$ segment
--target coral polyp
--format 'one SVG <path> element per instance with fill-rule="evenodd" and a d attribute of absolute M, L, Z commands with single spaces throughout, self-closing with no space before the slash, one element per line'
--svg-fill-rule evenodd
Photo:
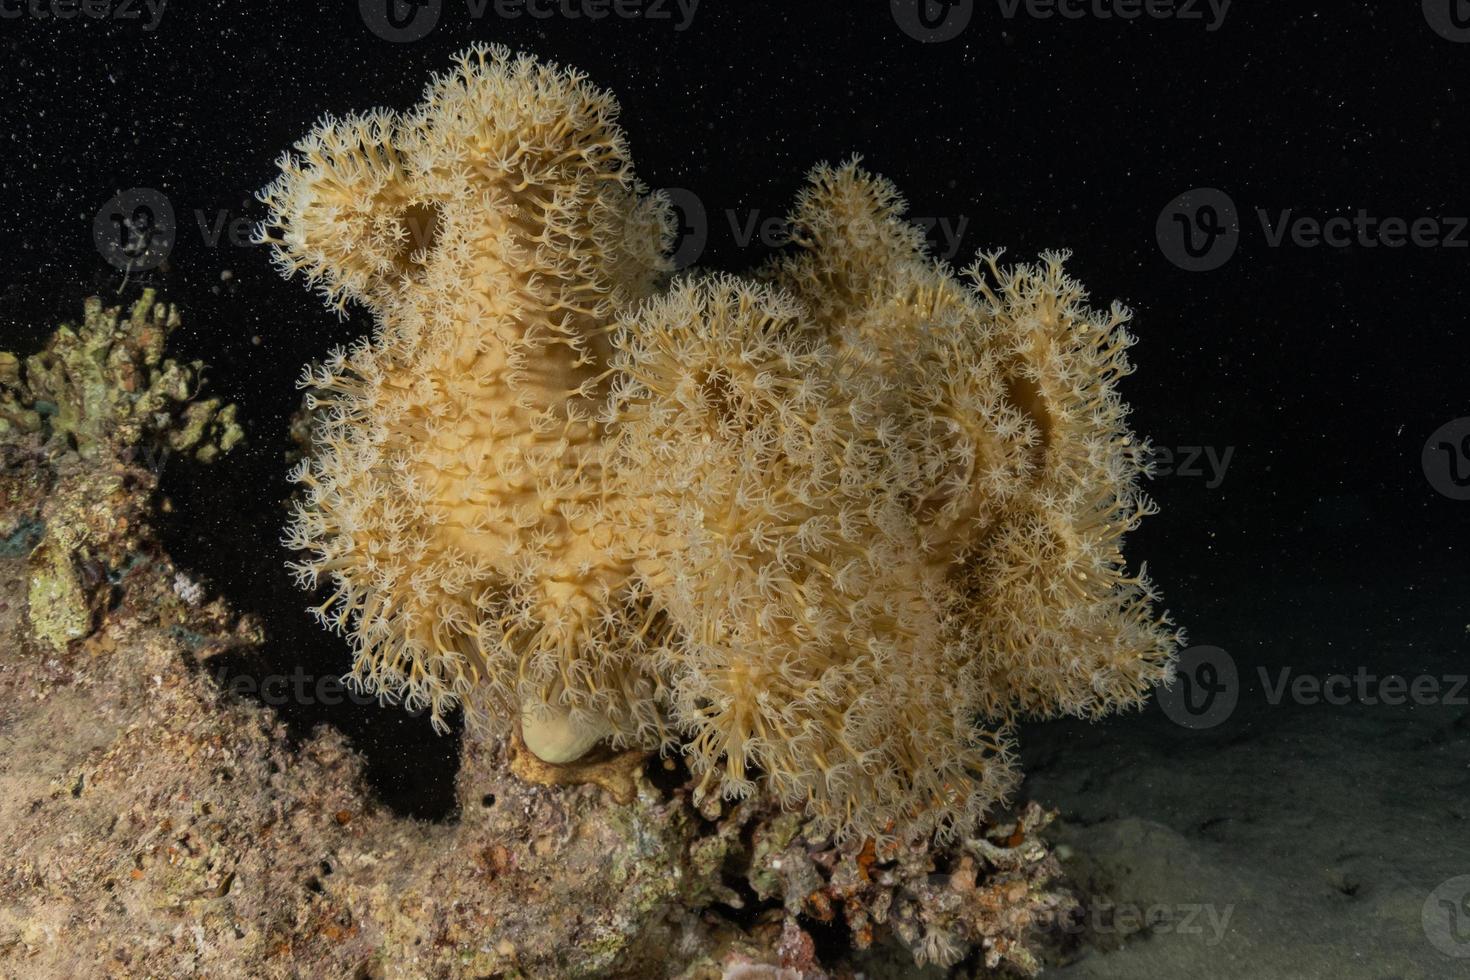
<path fill-rule="evenodd" d="M 966 828 L 1014 783 L 1010 727 L 1022 713 L 1095 715 L 1140 702 L 1169 673 L 1178 636 L 1152 607 L 1154 589 L 1122 561 L 1120 539 L 1152 506 L 1136 487 L 1142 454 L 1114 385 L 1128 371 L 1126 311 L 1094 312 L 1058 255 L 1007 269 L 991 254 L 961 278 L 928 256 L 895 188 L 855 163 L 815 169 L 791 216 L 796 248 L 751 275 L 669 274 L 670 207 L 635 181 L 614 100 L 574 73 L 496 48 L 474 47 L 410 111 L 325 120 L 282 161 L 282 176 L 262 195 L 272 214 L 262 230 L 284 272 L 303 271 L 335 305 L 362 303 L 378 320 L 374 335 L 305 372 L 314 449 L 293 475 L 303 487 L 287 535 L 301 584 L 322 590 L 321 621 L 351 636 L 359 684 L 445 718 L 457 706 L 492 732 L 520 726 L 529 748 L 564 763 L 598 742 L 682 752 L 706 792 L 739 798 L 760 789 L 839 835 Z"/>

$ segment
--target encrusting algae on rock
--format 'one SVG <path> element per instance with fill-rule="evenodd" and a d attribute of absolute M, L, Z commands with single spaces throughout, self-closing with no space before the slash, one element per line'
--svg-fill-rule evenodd
<path fill-rule="evenodd" d="M 304 272 L 335 304 L 362 303 L 378 321 L 373 337 L 332 355 L 302 378 L 316 422 L 312 453 L 293 473 L 304 489 L 287 533 L 302 586 L 325 589 L 318 617 L 352 638 L 358 684 L 443 719 L 461 704 L 475 726 L 502 733 L 520 724 L 530 747 L 566 762 L 595 742 L 681 752 L 705 792 L 739 799 L 761 791 L 841 838 L 968 830 L 1014 784 L 1009 727 L 1022 714 L 1095 716 L 1140 702 L 1170 675 L 1177 642 L 1145 576 L 1127 572 L 1119 542 L 1152 507 L 1136 486 L 1145 453 L 1129 432 L 1115 381 L 1128 372 L 1126 311 L 1094 312 L 1058 254 L 1008 269 L 988 255 L 962 279 L 928 256 L 895 188 L 852 164 L 816 168 L 791 217 L 797 248 L 750 276 L 668 273 L 671 208 L 635 180 L 615 101 L 573 71 L 479 45 L 433 82 L 415 110 L 326 119 L 281 160 L 282 176 L 261 195 L 271 213 L 261 232 L 285 273 Z"/>
<path fill-rule="evenodd" d="M 144 290 L 124 317 L 121 307 L 106 307 L 98 296 L 86 300 L 80 325 L 61 324 L 41 351 L 28 357 L 0 351 L 0 488 L 23 497 L 28 488 L 6 489 L 10 471 L 30 473 L 28 480 L 45 480 L 44 506 L 33 516 L 16 509 L 0 514 L 0 543 L 15 537 L 29 554 L 29 611 L 35 636 L 56 650 L 91 633 L 103 597 L 98 583 L 126 567 L 145 518 L 142 506 L 157 481 L 157 465 L 167 453 L 181 453 L 206 464 L 231 451 L 243 438 L 233 404 L 198 396 L 203 385 L 203 363 L 182 364 L 163 355 L 169 335 L 181 324 L 177 310 Z"/>
<path fill-rule="evenodd" d="M 206 463 L 229 451 L 243 436 L 236 419 L 236 409 L 217 398 L 197 398 L 203 364 L 181 364 L 162 355 L 169 335 L 181 324 L 176 308 L 156 301 L 153 290 L 144 290 L 124 319 L 119 308 L 106 308 L 99 296 L 87 299 L 81 325 L 61 324 L 42 351 L 23 359 L 14 353 L 0 351 L 0 439 L 12 440 L 29 433 L 62 442 L 85 460 L 156 442 L 172 451 L 189 454 Z"/>

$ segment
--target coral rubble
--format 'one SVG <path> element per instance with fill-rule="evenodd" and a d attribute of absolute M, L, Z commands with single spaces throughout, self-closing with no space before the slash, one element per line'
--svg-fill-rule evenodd
<path fill-rule="evenodd" d="M 1129 371 L 1125 309 L 1095 312 L 1057 254 L 1009 269 L 987 256 L 962 279 L 927 255 L 894 187 L 852 165 L 816 168 L 792 215 L 797 249 L 751 276 L 665 274 L 669 208 L 635 181 L 615 101 L 574 72 L 491 47 L 472 47 L 411 112 L 328 118 L 283 158 L 262 231 L 284 273 L 303 272 L 338 306 L 355 300 L 376 315 L 375 336 L 334 354 L 302 378 L 317 419 L 312 453 L 293 472 L 303 491 L 287 534 L 302 585 L 321 589 L 320 620 L 351 637 L 359 685 L 444 718 L 456 705 L 492 733 L 520 727 L 529 747 L 566 762 L 594 744 L 681 751 L 705 793 L 740 799 L 760 791 L 839 836 L 888 838 L 910 832 L 966 833 L 1013 784 L 1009 727 L 1021 713 L 1098 715 L 1138 703 L 1169 674 L 1177 641 L 1146 577 L 1126 570 L 1119 542 L 1152 507 L 1136 486 L 1142 456 L 1114 383 Z"/>

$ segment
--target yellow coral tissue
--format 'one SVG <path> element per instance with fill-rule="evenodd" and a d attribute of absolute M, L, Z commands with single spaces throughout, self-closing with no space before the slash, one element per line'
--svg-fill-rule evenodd
<path fill-rule="evenodd" d="M 1116 381 L 1129 371 L 1126 309 L 1093 310 L 1059 254 L 1011 267 L 988 254 L 961 277 L 928 256 L 895 188 L 853 163 L 814 169 L 790 216 L 797 248 L 748 275 L 668 273 L 671 209 L 635 179 L 615 100 L 575 71 L 478 45 L 432 82 L 416 108 L 324 119 L 282 159 L 260 233 L 286 275 L 301 271 L 336 308 L 357 302 L 376 317 L 374 335 L 307 368 L 302 380 L 314 422 L 312 452 L 291 474 L 301 488 L 286 535 L 298 581 L 318 596 L 317 617 L 351 639 L 357 685 L 430 712 L 438 725 L 458 706 L 471 724 L 519 731 L 546 762 L 570 762 L 599 742 L 682 753 L 706 794 L 767 793 L 840 836 L 964 830 L 1014 784 L 1010 731 L 1017 718 L 1065 713 L 1091 717 L 1138 703 L 1169 677 L 1179 641 L 1144 574 L 1126 569 L 1120 541 L 1153 506 L 1136 486 L 1147 451 L 1130 433 Z"/>

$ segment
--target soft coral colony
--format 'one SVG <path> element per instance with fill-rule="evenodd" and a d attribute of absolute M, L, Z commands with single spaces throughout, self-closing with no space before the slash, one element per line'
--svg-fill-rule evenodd
<path fill-rule="evenodd" d="M 745 796 L 758 786 L 837 835 L 963 829 L 1014 784 L 1008 730 L 1020 715 L 1098 715 L 1140 702 L 1168 676 L 1178 640 L 1144 574 L 1128 574 L 1119 543 L 1152 507 L 1136 486 L 1142 456 L 1114 382 L 1128 372 L 1126 310 L 1093 311 L 1058 255 L 1007 268 L 987 255 L 961 279 L 928 255 L 893 186 L 855 165 L 815 168 L 791 215 L 797 247 L 749 276 L 668 273 L 672 210 L 635 180 L 615 100 L 574 72 L 496 47 L 471 47 L 411 111 L 325 119 L 282 160 L 262 234 L 286 273 L 301 271 L 337 306 L 353 300 L 375 314 L 375 334 L 306 371 L 314 450 L 293 475 L 303 487 L 287 533 L 300 583 L 321 591 L 320 620 L 351 637 L 361 686 L 430 711 L 437 722 L 461 704 L 472 724 L 524 729 L 527 744 L 550 762 L 569 762 L 598 741 L 681 752 L 705 791 Z"/>

